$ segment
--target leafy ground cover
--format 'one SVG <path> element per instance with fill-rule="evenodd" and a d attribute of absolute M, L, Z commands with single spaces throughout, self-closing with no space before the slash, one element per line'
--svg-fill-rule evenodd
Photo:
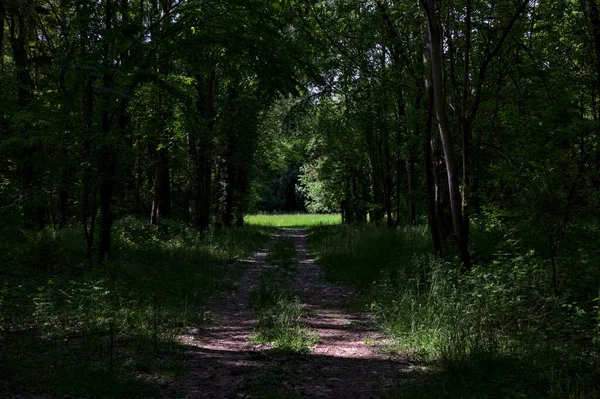
<path fill-rule="evenodd" d="M 423 374 L 415 369 L 403 377 L 413 379 L 416 373 L 427 379 L 425 384 L 403 384 L 389 397 L 416 398 L 505 398 L 509 397 L 594 398 L 600 396 L 598 287 L 600 255 L 596 246 L 599 234 L 592 224 L 580 222 L 574 229 L 571 239 L 564 245 L 560 264 L 562 287 L 559 293 L 553 292 L 551 268 L 543 244 L 543 234 L 528 226 L 508 226 L 499 219 L 476 219 L 473 226 L 473 248 L 477 266 L 468 274 L 461 273 L 451 255 L 444 259 L 436 259 L 431 252 L 427 229 L 422 226 L 392 229 L 376 226 L 319 226 L 312 229 L 309 246 L 326 270 L 328 278 L 354 285 L 360 289 L 360 298 L 355 305 L 376 314 L 379 328 L 393 340 L 391 351 L 407 350 L 415 354 L 427 371 Z"/>
<path fill-rule="evenodd" d="M 175 338 L 188 325 L 198 326 L 206 323 L 204 310 L 207 301 L 215 291 L 228 288 L 235 276 L 218 266 L 247 256 L 264 244 L 269 236 L 264 228 L 252 226 L 243 229 L 217 230 L 202 234 L 178 222 L 162 221 L 158 226 L 150 226 L 145 221 L 127 217 L 115 224 L 114 254 L 110 262 L 92 267 L 82 261 L 84 249 L 80 230 L 73 228 L 28 233 L 6 227 L 0 230 L 0 312 L 0 391 L 27 396 L 42 393 L 58 396 L 145 397 L 155 386 L 155 382 L 172 380 L 181 370 L 182 350 Z"/>
<path fill-rule="evenodd" d="M 267 226 L 283 228 L 298 228 L 319 225 L 333 225 L 341 223 L 341 214 L 317 214 L 297 213 L 295 214 L 266 214 L 250 215 L 245 217 L 246 224 L 251 225 Z"/>

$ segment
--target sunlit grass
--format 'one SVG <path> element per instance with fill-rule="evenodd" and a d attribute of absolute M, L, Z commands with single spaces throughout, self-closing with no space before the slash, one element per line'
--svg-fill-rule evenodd
<path fill-rule="evenodd" d="M 287 227 L 306 227 L 320 225 L 333 225 L 341 223 L 341 214 L 307 214 L 299 213 L 297 214 L 269 214 L 249 215 L 245 217 L 245 222 L 250 225 L 256 225 L 276 227 L 286 228 Z"/>

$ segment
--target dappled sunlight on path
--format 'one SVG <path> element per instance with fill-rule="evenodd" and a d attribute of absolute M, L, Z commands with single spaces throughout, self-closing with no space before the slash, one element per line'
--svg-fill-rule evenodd
<path fill-rule="evenodd" d="M 185 348 L 186 370 L 180 381 L 173 383 L 164 390 L 163 397 L 193 398 L 304 398 L 321 397 L 376 398 L 381 396 L 381 392 L 393 386 L 400 371 L 408 366 L 407 362 L 381 351 L 380 347 L 384 340 L 374 329 L 372 315 L 351 312 L 344 307 L 353 298 L 354 292 L 346 286 L 324 282 L 321 269 L 309 255 L 306 246 L 306 231 L 286 230 L 279 232 L 272 242 L 248 260 L 238 264 L 245 272 L 236 283 L 235 288 L 216 300 L 210 312 L 214 320 L 210 328 L 190 328 L 179 338 Z M 303 314 L 302 323 L 318 335 L 318 341 L 308 355 L 284 354 L 266 345 L 251 345 L 250 340 L 257 321 L 250 305 L 250 294 L 257 289 L 261 274 L 272 266 L 265 262 L 266 252 L 274 242 L 283 239 L 293 240 L 296 250 L 298 265 L 290 285 L 302 302 Z"/>
<path fill-rule="evenodd" d="M 322 366 L 314 371 L 320 375 L 319 380 L 332 390 L 331 397 L 379 397 L 379 391 L 392 386 L 402 364 L 399 360 L 382 351 L 379 347 L 386 341 L 374 329 L 372 316 L 368 314 L 351 312 L 346 309 L 346 305 L 354 296 L 353 290 L 347 286 L 325 282 L 322 270 L 313 258 L 309 256 L 306 244 L 307 233 L 303 231 L 288 231 L 283 233 L 295 241 L 299 265 L 296 280 L 297 289 L 308 315 L 303 322 L 318 333 L 319 341 L 311 353 L 321 360 L 315 363 Z M 354 361 L 336 361 L 336 359 L 351 359 Z M 327 367 L 333 364 L 337 367 Z"/>

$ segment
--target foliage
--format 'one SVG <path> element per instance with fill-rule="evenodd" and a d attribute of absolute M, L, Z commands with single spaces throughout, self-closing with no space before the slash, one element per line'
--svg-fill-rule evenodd
<path fill-rule="evenodd" d="M 379 327 L 396 342 L 394 349 L 410 350 L 421 359 L 428 370 L 422 377 L 428 381 L 423 387 L 400 388 L 400 397 L 427 397 L 433 395 L 480 397 L 595 397 L 599 391 L 597 361 L 599 355 L 597 298 L 599 275 L 594 267 L 585 268 L 593 283 L 586 285 L 580 280 L 569 284 L 579 289 L 557 297 L 552 294 L 550 261 L 535 248 L 521 244 L 535 232 L 515 228 L 513 224 L 488 217 L 473 226 L 475 247 L 486 247 L 490 256 L 480 254 L 478 265 L 466 275 L 447 259 L 437 260 L 431 252 L 425 227 L 392 229 L 352 226 L 330 226 L 314 227 L 310 242 L 311 248 L 325 267 L 329 278 L 351 283 L 362 289 L 357 305 L 377 315 Z M 580 239 L 591 233 L 580 221 Z M 493 240 L 502 234 L 511 234 L 515 239 Z M 405 378 L 416 378 L 408 373 Z"/>
<path fill-rule="evenodd" d="M 267 235 L 260 227 L 213 232 L 202 234 L 178 222 L 166 221 L 154 226 L 135 218 L 127 218 L 119 221 L 115 227 L 115 253 L 113 259 L 101 268 L 90 269 L 80 260 L 84 248 L 75 228 L 67 228 L 59 231 L 47 230 L 37 233 L 24 233 L 20 242 L 12 242 L 1 273 L 0 303 L 1 309 L 0 329 L 5 340 L 2 349 L 2 385 L 10 391 L 25 394 L 23 387 L 32 395 L 47 391 L 62 396 L 145 396 L 153 387 L 149 384 L 132 382 L 139 373 L 161 379 L 172 379 L 181 369 L 181 350 L 174 339 L 184 328 L 208 323 L 204 311 L 205 303 L 215 291 L 227 288 L 232 275 L 217 266 L 247 256 L 265 242 Z"/>
<path fill-rule="evenodd" d="M 263 242 L 268 228 L 347 224 L 314 228 L 313 246 L 332 278 L 359 286 L 387 332 L 441 370 L 435 394 L 474 396 L 597 396 L 598 317 L 600 173 L 600 15 L 598 1 L 473 1 L 243 0 L 116 1 L 4 0 L 0 2 L 0 331 L 0 370 L 10 387 L 31 386 L 31 395 L 42 394 L 44 383 L 54 396 L 142 396 L 150 384 L 130 385 L 133 373 L 162 367 L 156 357 L 181 327 L 205 322 L 202 309 L 208 297 L 227 282 L 216 266 L 244 256 Z M 264 330 L 277 329 L 279 316 L 300 347 L 309 342 L 298 322 L 300 311 L 296 298 L 280 294 L 276 276 L 267 275 L 258 296 L 265 298 Z M 285 270 L 290 249 L 275 246 L 270 259 Z M 320 215 L 252 215 L 245 218 L 248 213 L 307 210 Z M 458 376 L 461 383 L 444 391 L 447 376 Z M 392 228 L 357 226 L 367 222 Z M 428 230 L 416 224 L 428 217 Z M 138 364 L 142 352 L 153 356 Z M 166 361 L 172 375 L 177 362 Z"/>

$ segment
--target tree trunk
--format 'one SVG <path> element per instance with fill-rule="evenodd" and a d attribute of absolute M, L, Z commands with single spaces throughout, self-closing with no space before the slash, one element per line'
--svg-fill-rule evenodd
<path fill-rule="evenodd" d="M 168 217 L 171 211 L 171 189 L 168 142 L 169 138 L 166 133 L 166 122 L 170 116 L 170 105 L 165 100 L 164 90 L 158 87 L 158 109 L 155 111 L 159 114 L 157 130 L 158 144 L 159 147 L 156 152 L 156 163 L 153 181 L 153 196 L 150 223 L 155 225 L 159 217 Z M 168 28 L 171 22 L 170 14 L 172 5 L 172 0 L 162 0 L 160 3 L 162 10 L 162 18 L 159 35 L 164 35 Z M 168 76 L 170 68 L 169 63 L 167 59 L 163 59 L 157 62 L 157 68 L 159 75 Z"/>
<path fill-rule="evenodd" d="M 455 151 L 453 145 L 447 111 L 443 72 L 443 55 L 441 26 L 439 18 L 439 0 L 421 0 L 428 22 L 429 40 L 431 56 L 432 83 L 434 91 L 434 105 L 439 127 L 442 147 L 446 163 L 447 175 L 454 232 L 454 237 L 458 251 L 459 262 L 468 270 L 470 266 L 470 258 L 468 248 L 468 233 L 464 228 L 461 205 L 461 193 L 459 187 L 459 179 Z"/>
<path fill-rule="evenodd" d="M 452 234 L 453 226 L 452 215 L 450 209 L 450 200 L 446 168 L 443 152 L 441 148 L 439 136 L 439 131 L 432 139 L 433 169 L 434 181 L 435 203 L 438 222 L 438 230 L 442 240 L 443 252 L 445 252 L 446 242 L 447 238 Z"/>
<path fill-rule="evenodd" d="M 157 158 L 153 182 L 154 189 L 151 216 L 151 224 L 156 224 L 158 218 L 169 216 L 171 209 L 171 189 L 169 163 L 169 156 L 168 151 L 164 146 L 157 151 Z"/>
<path fill-rule="evenodd" d="M 404 171 L 401 147 L 402 139 L 402 134 L 406 132 L 406 122 L 405 118 L 406 114 L 403 92 L 400 86 L 397 91 L 397 107 L 399 127 L 397 134 L 396 141 L 397 158 L 396 161 L 396 207 L 397 211 L 396 220 L 396 225 L 400 225 L 401 221 L 400 213 L 401 205 L 402 179 L 402 169 Z"/>
<path fill-rule="evenodd" d="M 69 211 L 68 203 L 68 199 L 69 195 L 68 186 L 69 179 L 68 178 L 69 174 L 67 171 L 63 171 L 61 176 L 61 180 L 59 188 L 59 221 L 58 226 L 60 230 L 65 227 L 67 223 L 68 219 L 68 209 Z"/>
<path fill-rule="evenodd" d="M 111 231 L 113 222 L 112 205 L 112 199 L 114 188 L 116 169 L 116 158 L 114 153 L 114 149 L 106 145 L 101 148 L 100 188 L 100 221 L 99 244 L 99 261 L 102 262 L 109 260 L 111 247 Z"/>
<path fill-rule="evenodd" d="M 205 91 L 200 75 L 196 77 L 197 83 L 196 87 L 197 91 L 197 109 L 202 121 L 202 125 L 198 139 L 192 137 L 190 142 L 193 168 L 193 182 L 192 197 L 190 202 L 190 206 L 192 225 L 201 230 L 208 230 L 210 222 L 212 191 L 212 141 L 214 121 L 214 93 L 215 75 L 214 71 L 208 77 Z"/>
<path fill-rule="evenodd" d="M 433 104 L 434 98 L 433 87 L 431 81 L 431 76 L 429 55 L 427 51 L 424 51 L 423 56 L 425 67 L 425 80 L 426 102 L 425 106 L 426 110 L 423 142 L 425 185 L 428 222 L 429 229 L 432 239 L 433 250 L 438 257 L 442 255 L 442 250 L 438 217 L 435 199 L 433 166 L 432 161 L 432 138 Z"/>
<path fill-rule="evenodd" d="M 99 182 L 100 220 L 99 245 L 99 259 L 100 263 L 110 260 L 111 242 L 111 233 L 114 220 L 112 209 L 112 201 L 116 178 L 117 155 L 114 147 L 109 144 L 102 144 L 100 151 Z M 106 94 L 101 117 L 101 131 L 106 138 L 111 134 L 110 117 L 109 113 L 110 99 Z M 112 83 L 112 78 L 110 74 L 106 74 L 104 80 L 105 87 L 111 87 Z"/>
<path fill-rule="evenodd" d="M 221 217 L 221 223 L 223 227 L 227 228 L 231 228 L 233 225 L 233 206 L 234 186 L 232 165 L 228 161 L 227 163 L 224 179 L 225 186 L 222 206 Z M 230 157 L 230 154 L 227 156 Z"/>
<path fill-rule="evenodd" d="M 467 0 L 465 22 L 465 45 L 462 94 L 462 98 L 460 110 L 461 112 L 460 119 L 462 138 L 462 167 L 463 171 L 462 184 L 462 199 L 461 208 L 463 221 L 463 225 L 465 240 L 469 235 L 469 204 L 470 184 L 469 175 L 470 171 L 469 166 L 469 150 L 471 138 L 471 120 L 468 112 L 469 102 L 470 59 L 471 41 L 471 12 L 472 7 L 471 0 Z"/>
<path fill-rule="evenodd" d="M 26 47 L 28 40 L 28 32 L 23 15 L 18 10 L 10 15 L 11 20 L 10 26 L 10 40 L 13 56 L 18 86 L 17 95 L 17 101 L 20 111 L 26 111 L 33 96 L 33 82 L 28 68 L 29 64 Z M 21 176 L 23 196 L 23 225 L 25 229 L 44 228 L 43 220 L 44 210 L 39 199 L 39 192 L 36 188 L 34 166 L 38 161 L 36 157 L 38 151 L 33 144 L 26 144 L 17 158 L 18 168 Z M 28 126 L 23 126 L 21 133 L 24 139 L 29 139 Z"/>
<path fill-rule="evenodd" d="M 596 90 L 600 91 L 600 10 L 598 4 L 596 0 L 585 0 L 585 4 L 587 9 L 586 15 L 587 13 L 590 23 L 591 27 L 595 53 L 596 57 L 595 64 L 597 75 L 597 85 Z"/>
<path fill-rule="evenodd" d="M 236 130 L 237 128 L 238 112 L 241 112 L 237 108 L 239 97 L 238 89 L 232 84 L 227 88 L 227 110 L 229 121 L 225 134 L 226 142 L 226 148 L 223 158 L 223 168 L 221 171 L 221 176 L 223 187 L 223 195 L 221 207 L 221 223 L 223 227 L 228 228 L 233 227 L 234 217 L 235 195 L 238 187 L 236 187 L 238 182 L 237 177 L 239 165 L 236 159 L 239 144 L 238 142 L 239 138 Z"/>
<path fill-rule="evenodd" d="M 111 231 L 113 222 L 112 205 L 112 198 L 116 175 L 116 152 L 110 142 L 111 129 L 110 110 L 111 99 L 108 91 L 106 92 L 102 106 L 101 119 L 101 131 L 104 137 L 104 141 L 100 149 L 99 177 L 100 219 L 99 248 L 99 262 L 104 262 L 110 259 L 111 241 Z M 103 85 L 108 90 L 112 89 L 113 77 L 109 70 L 110 66 L 109 54 L 109 44 L 106 42 L 104 50 L 105 59 Z M 113 5 L 111 0 L 107 0 L 105 8 L 105 33 L 108 34 L 112 28 Z"/>
<path fill-rule="evenodd" d="M 4 71 L 4 34 L 6 14 L 5 6 L 4 1 L 1 1 L 0 4 L 0 71 Z"/>
<path fill-rule="evenodd" d="M 384 189 L 384 205 L 386 213 L 388 227 L 394 227 L 394 222 L 392 214 L 392 193 L 393 187 L 392 168 L 389 139 L 389 131 L 382 132 L 384 133 L 383 150 L 381 156 L 382 160 Z"/>
<path fill-rule="evenodd" d="M 92 179 L 92 167 L 91 163 L 92 151 L 92 138 L 94 95 L 94 90 L 93 85 L 94 79 L 92 76 L 88 76 L 82 95 L 81 106 L 83 110 L 82 115 L 82 122 L 83 142 L 81 152 L 81 162 L 82 166 L 81 179 L 81 221 L 83 226 L 86 243 L 86 259 L 91 260 L 93 251 L 96 213 L 96 193 Z"/>
<path fill-rule="evenodd" d="M 407 158 L 407 166 L 408 188 L 408 221 L 411 226 L 416 225 L 416 208 L 414 194 L 415 196 L 415 158 L 412 152 L 413 151 L 409 151 Z"/>
<path fill-rule="evenodd" d="M 596 86 L 594 87 L 592 95 L 593 100 L 594 116 L 595 120 L 597 120 L 596 106 L 596 100 L 600 95 L 600 10 L 596 0 L 585 0 L 586 12 L 590 22 L 591 27 L 595 53 L 596 56 L 595 65 L 597 76 Z M 600 150 L 596 150 L 595 156 L 596 158 L 595 167 L 596 175 L 599 176 L 600 168 Z M 600 178 L 596 177 L 596 185 L 600 187 Z M 600 131 L 597 130 L 596 135 L 597 135 L 597 139 L 600 138 Z"/>
<path fill-rule="evenodd" d="M 378 158 L 372 130 L 367 133 L 367 143 L 369 154 L 369 159 L 371 168 L 372 192 L 373 207 L 371 209 L 371 223 L 375 223 L 377 224 L 381 221 L 382 215 L 381 211 L 382 197 L 382 183 L 380 180 L 380 171 L 378 165 L 377 158 Z"/>

